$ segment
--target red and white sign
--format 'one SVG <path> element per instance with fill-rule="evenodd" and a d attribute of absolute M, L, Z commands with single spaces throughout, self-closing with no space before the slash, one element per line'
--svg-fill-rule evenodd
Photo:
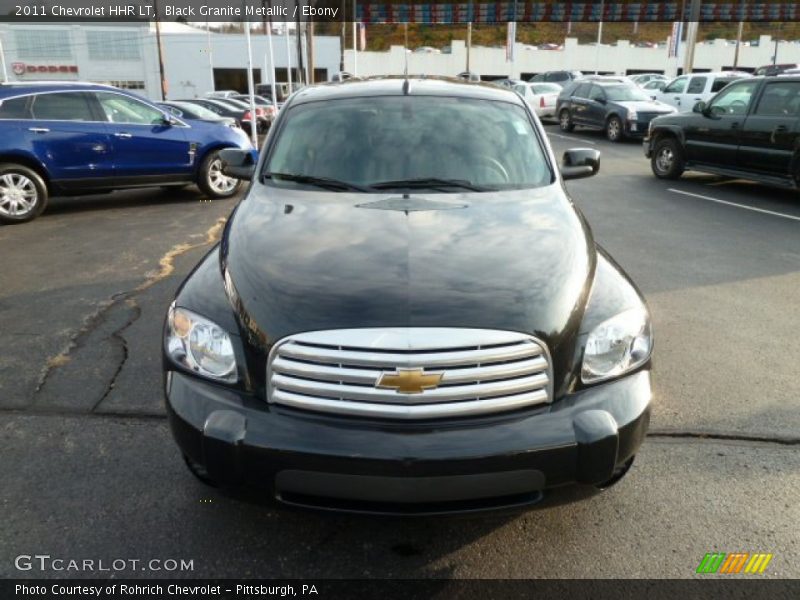
<path fill-rule="evenodd" d="M 74 74 L 78 73 L 78 69 L 77 65 L 33 65 L 20 62 L 16 62 L 11 64 L 13 73 L 18 76 L 22 76 L 28 74 Z"/>

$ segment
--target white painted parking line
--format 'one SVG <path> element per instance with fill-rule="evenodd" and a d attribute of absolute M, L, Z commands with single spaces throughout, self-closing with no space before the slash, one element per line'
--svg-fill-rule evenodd
<path fill-rule="evenodd" d="M 780 217 L 796 221 L 800 221 L 800 216 L 791 215 L 774 211 L 754 207 L 707 196 L 672 188 L 668 188 L 668 191 L 678 194 L 689 196 L 709 201 L 753 211 Z"/>
<path fill-rule="evenodd" d="M 563 139 L 585 143 L 593 145 L 597 145 L 597 142 L 593 141 L 587 139 L 574 137 L 561 134 L 547 132 L 549 136 L 558 137 Z"/>

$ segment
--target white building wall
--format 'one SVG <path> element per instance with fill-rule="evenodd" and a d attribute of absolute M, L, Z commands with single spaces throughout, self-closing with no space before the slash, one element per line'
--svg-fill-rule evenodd
<path fill-rule="evenodd" d="M 175 98 L 199 96 L 213 89 L 213 81 L 208 49 L 208 38 L 205 32 L 194 33 L 164 34 L 163 39 L 165 70 L 169 86 L 168 97 Z M 217 34 L 211 33 L 211 60 L 214 68 L 247 68 L 247 50 L 245 36 L 241 34 Z M 317 36 L 314 41 L 315 69 L 327 69 L 329 76 L 339 71 L 340 57 L 340 40 L 338 36 Z M 269 83 L 270 73 L 268 39 L 265 35 L 253 33 L 251 37 L 253 68 L 260 70 L 261 78 L 256 74 L 255 83 Z M 275 68 L 287 68 L 286 40 L 284 36 L 273 35 L 272 40 Z M 293 70 L 298 66 L 295 36 L 289 36 L 289 53 Z M 156 67 L 155 74 L 157 84 L 158 72 Z M 303 62 L 307 62 L 304 49 Z"/>
<path fill-rule="evenodd" d="M 519 78 L 522 73 L 534 73 L 562 69 L 622 74 L 629 70 L 648 71 L 653 70 L 674 76 L 683 64 L 683 44 L 681 56 L 668 58 L 668 48 L 641 48 L 633 46 L 627 41 L 619 41 L 616 46 L 604 45 L 578 44 L 577 38 L 567 38 L 562 50 L 542 50 L 516 43 L 514 62 L 507 62 L 505 48 L 473 47 L 470 54 L 470 69 L 483 76 L 504 76 Z M 407 53 L 402 46 L 393 46 L 386 52 L 359 52 L 355 58 L 352 50 L 345 50 L 345 70 L 360 76 L 404 74 L 406 57 L 408 58 L 408 73 L 447 76 L 454 76 L 466 69 L 466 46 L 463 40 L 453 40 L 451 54 Z M 735 47 L 719 40 L 696 45 L 694 69 L 717 71 L 733 65 Z M 758 46 L 740 46 L 738 66 L 754 68 L 772 63 L 775 42 L 768 36 L 761 36 Z M 778 44 L 778 63 L 800 63 L 800 43 L 782 42 Z"/>
<path fill-rule="evenodd" d="M 160 99 L 161 91 L 155 31 L 149 25 L 105 24 L 12 24 L 0 23 L 0 41 L 4 50 L 6 70 L 9 81 L 57 80 L 71 81 L 114 82 L 119 81 L 144 82 L 144 89 L 135 91 L 154 100 Z M 208 37 L 205 31 L 194 29 L 184 25 L 165 23 L 162 32 L 163 55 L 169 98 L 200 96 L 213 89 L 213 78 L 209 62 Z M 59 58 L 28 58 L 18 55 L 16 32 L 30 29 L 47 32 L 68 31 L 70 39 L 70 56 Z M 90 59 L 87 31 L 111 31 L 118 39 L 135 40 L 139 47 L 139 58 L 134 60 Z M 247 50 L 245 36 L 241 34 L 212 34 L 210 48 L 214 67 L 244 69 L 247 65 Z M 316 36 L 315 41 L 315 68 L 327 69 L 329 75 L 339 71 L 340 57 L 340 40 L 338 36 Z M 269 82 L 270 71 L 267 36 L 255 33 L 251 36 L 253 52 L 253 67 L 260 70 L 263 80 L 256 76 L 255 83 Z M 13 73 L 12 66 L 15 62 L 36 65 L 77 65 L 78 73 L 27 73 L 18 76 Z M 285 36 L 272 35 L 275 64 L 277 68 L 287 68 L 287 53 Z M 296 39 L 290 35 L 290 53 L 292 68 L 297 68 Z"/>

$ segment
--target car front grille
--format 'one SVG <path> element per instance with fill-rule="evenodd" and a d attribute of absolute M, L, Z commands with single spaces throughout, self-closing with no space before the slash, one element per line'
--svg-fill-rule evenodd
<path fill-rule="evenodd" d="M 292 335 L 277 342 L 271 351 L 267 368 L 268 402 L 308 410 L 346 415 L 395 419 L 424 419 L 481 415 L 549 403 L 552 398 L 552 369 L 548 351 L 544 343 L 526 334 L 496 330 L 449 328 L 382 328 L 329 330 Z"/>
<path fill-rule="evenodd" d="M 647 124 L 653 119 L 664 114 L 668 114 L 669 113 L 651 112 L 637 112 L 637 120 L 638 122 Z"/>

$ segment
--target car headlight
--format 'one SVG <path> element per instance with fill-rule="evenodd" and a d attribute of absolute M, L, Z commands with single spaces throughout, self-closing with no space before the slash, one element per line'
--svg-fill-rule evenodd
<path fill-rule="evenodd" d="M 593 383 L 615 378 L 640 366 L 649 359 L 652 348 L 652 334 L 649 316 L 644 307 L 624 311 L 598 325 L 589 335 L 585 349 L 581 374 L 581 378 L 584 383 Z"/>
<path fill-rule="evenodd" d="M 636 111 L 634 110 L 629 110 L 628 113 L 628 120 L 633 121 L 639 120 L 638 119 L 638 115 Z"/>
<path fill-rule="evenodd" d="M 208 378 L 233 384 L 237 379 L 236 362 L 232 343 L 229 335 L 225 330 L 213 322 L 190 311 L 173 305 L 168 312 L 167 353 L 174 362 L 198 374 Z"/>

